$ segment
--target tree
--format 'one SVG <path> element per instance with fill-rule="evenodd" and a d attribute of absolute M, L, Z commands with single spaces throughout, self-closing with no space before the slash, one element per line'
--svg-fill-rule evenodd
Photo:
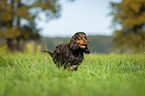
<path fill-rule="evenodd" d="M 113 19 L 113 25 L 118 25 L 118 23 L 121 27 L 121 29 L 119 30 L 115 30 L 114 35 L 113 33 L 114 39 L 114 41 L 115 47 L 125 49 L 130 49 L 134 52 L 141 51 L 143 51 L 145 47 L 145 1 L 143 0 L 122 0 L 122 2 L 120 3 L 111 3 L 112 9 L 111 15 L 112 14 L 114 18 Z"/>
<path fill-rule="evenodd" d="M 51 19 L 56 18 L 60 16 L 60 5 L 58 2 L 58 0 L 0 0 L 0 37 L 5 37 L 7 41 L 7 44 L 11 52 L 18 50 L 20 50 L 19 43 L 20 39 L 26 40 L 33 39 L 39 39 L 40 35 L 38 34 L 39 30 L 39 29 L 36 28 L 36 19 L 40 18 L 39 15 L 39 13 L 45 13 L 48 18 Z"/>

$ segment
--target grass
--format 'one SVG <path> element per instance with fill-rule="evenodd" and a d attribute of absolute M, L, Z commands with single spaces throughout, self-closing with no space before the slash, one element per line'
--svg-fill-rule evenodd
<path fill-rule="evenodd" d="M 53 62 L 50 56 L 46 54 L 8 54 L 10 55 L 6 55 L 0 56 L 0 96 L 145 96 L 145 55 L 143 54 L 125 55 L 99 55 L 93 54 L 85 56 L 85 58 L 81 65 L 78 69 L 77 71 L 73 71 L 61 69 L 57 68 Z"/>

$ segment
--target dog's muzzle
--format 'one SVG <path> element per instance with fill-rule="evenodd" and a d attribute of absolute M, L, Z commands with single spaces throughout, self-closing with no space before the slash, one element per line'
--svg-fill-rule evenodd
<path fill-rule="evenodd" d="M 86 40 L 77 40 L 77 42 L 79 46 L 81 49 L 85 49 L 87 44 L 88 44 L 88 41 Z"/>

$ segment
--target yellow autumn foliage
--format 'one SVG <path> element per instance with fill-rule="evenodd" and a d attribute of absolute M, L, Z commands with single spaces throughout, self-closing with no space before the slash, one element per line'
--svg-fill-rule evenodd
<path fill-rule="evenodd" d="M 122 0 L 122 2 L 120 3 L 112 3 L 112 10 L 113 8 L 112 14 L 114 17 L 114 22 L 121 25 L 122 26 L 120 30 L 115 30 L 113 35 L 114 39 L 114 45 L 119 48 L 128 49 L 126 48 L 133 50 L 134 52 L 141 51 L 145 50 L 145 0 Z"/>

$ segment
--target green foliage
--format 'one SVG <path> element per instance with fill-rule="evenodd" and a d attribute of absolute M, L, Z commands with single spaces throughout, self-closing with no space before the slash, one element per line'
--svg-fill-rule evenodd
<path fill-rule="evenodd" d="M 111 53 L 109 52 L 113 51 L 113 40 L 112 36 L 88 36 L 89 44 L 88 44 L 90 49 L 91 49 L 92 52 L 101 53 Z"/>
<path fill-rule="evenodd" d="M 121 30 L 116 30 L 114 33 L 115 46 L 119 48 L 127 49 L 128 48 L 133 50 L 133 52 L 142 51 L 144 50 L 145 46 L 145 4 L 144 0 L 122 0 L 122 2 L 120 3 L 111 3 L 112 7 L 112 11 L 111 13 L 114 17 L 114 21 L 113 19 L 114 25 L 119 24 L 122 26 Z"/>
<path fill-rule="evenodd" d="M 44 13 L 46 17 L 46 18 L 50 19 L 57 18 L 60 16 L 60 9 L 61 11 L 60 5 L 58 2 L 58 0 L 0 0 L 0 37 L 4 38 L 7 40 L 7 44 L 10 51 L 11 52 L 15 52 L 16 50 L 23 51 L 22 47 L 20 47 L 24 45 L 21 44 L 20 46 L 19 42 L 19 41 L 23 39 L 24 40 L 33 40 L 40 39 L 40 37 L 39 33 L 40 29 L 36 28 L 36 22 L 39 18 L 40 21 L 40 13 Z M 17 44 L 14 44 L 13 41 L 16 40 L 17 42 Z"/>
<path fill-rule="evenodd" d="M 52 59 L 49 55 L 45 54 L 16 54 L 14 55 L 10 54 L 8 55 L 4 55 L 0 57 L 0 78 L 1 82 L 0 87 L 0 95 L 3 96 L 35 96 L 33 95 L 41 96 L 39 95 L 46 96 L 82 96 L 135 96 L 139 95 L 140 96 L 144 96 L 145 94 L 145 59 L 144 54 L 128 55 L 98 55 L 92 54 L 88 56 L 85 56 L 85 60 L 82 63 L 77 71 L 73 71 L 61 69 L 57 68 L 53 62 L 52 63 Z"/>
<path fill-rule="evenodd" d="M 39 44 L 43 44 L 42 45 L 44 49 L 49 48 L 47 49 L 53 51 L 56 47 L 56 46 L 60 44 L 69 42 L 70 38 L 58 38 L 60 37 L 52 38 L 46 37 L 42 37 L 40 40 Z"/>
<path fill-rule="evenodd" d="M 60 7 L 58 0 L 23 0 L 0 0 L 0 33 L 0 37 L 3 37 L 11 39 L 20 38 L 22 38 L 26 40 L 29 39 L 38 39 L 39 37 L 39 33 L 38 35 L 39 30 L 36 27 L 35 21 L 39 18 L 39 13 L 43 13 L 42 12 L 46 14 L 47 18 L 51 18 L 50 19 L 59 17 Z"/>
<path fill-rule="evenodd" d="M 23 47 L 21 44 L 21 46 L 24 50 L 22 51 L 29 53 L 39 53 L 44 50 L 49 50 L 53 51 L 56 47 L 56 46 L 60 44 L 69 42 L 71 38 L 68 37 L 64 38 L 57 37 L 53 38 L 47 37 L 41 37 L 40 40 L 34 41 L 25 42 L 25 44 Z M 112 36 L 87 36 L 89 41 L 88 47 L 89 47 L 92 53 L 108 53 L 113 52 L 113 40 Z M 4 50 L 8 48 L 6 47 L 0 47 L 0 49 L 4 51 Z"/>
<path fill-rule="evenodd" d="M 113 49 L 113 40 L 112 36 L 87 36 L 89 41 L 89 44 L 88 45 L 91 50 L 91 52 L 102 53 L 108 53 L 112 51 Z M 59 38 L 55 37 L 57 38 L 42 37 L 39 43 L 43 45 L 41 46 L 47 46 L 48 49 L 53 51 L 56 47 L 58 45 L 64 43 L 69 42 L 71 38 Z"/>
<path fill-rule="evenodd" d="M 145 38 L 144 40 L 145 36 L 145 32 L 140 32 L 137 34 L 130 33 L 132 34 L 128 33 L 124 33 L 121 31 L 118 30 L 114 32 L 114 44 L 116 47 L 116 49 L 120 49 L 121 54 L 123 52 L 131 53 L 134 52 L 143 52 L 145 47 Z"/>
<path fill-rule="evenodd" d="M 30 41 L 30 42 L 26 44 L 26 47 L 25 52 L 28 53 L 34 53 L 35 51 L 35 45 L 34 41 Z"/>
<path fill-rule="evenodd" d="M 29 41 L 26 45 L 26 47 L 24 51 L 25 52 L 30 54 L 33 53 L 38 53 L 39 54 L 42 50 L 42 46 L 38 44 L 37 46 L 36 43 L 33 41 Z"/>

